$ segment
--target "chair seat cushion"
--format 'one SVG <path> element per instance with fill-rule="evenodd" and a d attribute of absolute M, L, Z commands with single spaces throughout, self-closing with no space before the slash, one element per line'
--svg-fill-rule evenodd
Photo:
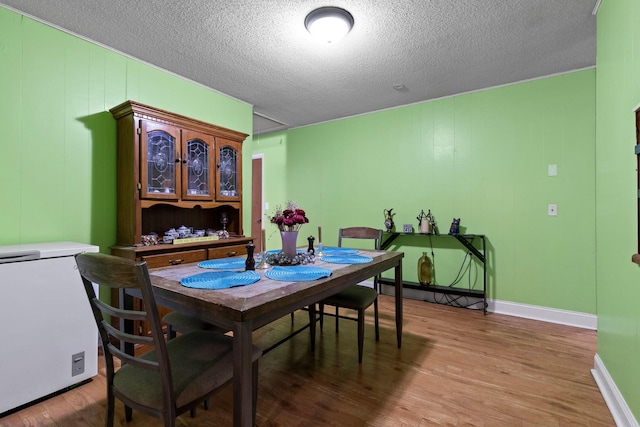
<path fill-rule="evenodd" d="M 210 392 L 228 383 L 233 378 L 233 363 L 232 338 L 215 332 L 203 331 L 194 331 L 179 336 L 167 342 L 167 349 L 171 366 L 173 386 L 175 391 L 176 407 L 181 407 L 205 396 Z M 113 383 L 117 392 L 148 406 L 158 409 L 162 409 L 162 386 L 159 372 L 147 370 L 129 364 L 124 366 L 116 372 Z M 141 357 L 150 360 L 158 360 L 154 351 L 150 351 Z M 253 361 L 257 360 L 263 351 L 254 346 L 253 351 Z"/>
<path fill-rule="evenodd" d="M 346 308 L 357 309 L 364 309 L 368 307 L 377 299 L 378 295 L 377 291 L 374 289 L 366 286 L 358 285 L 354 285 L 327 298 L 322 301 L 323 304 L 331 305 L 335 305 Z"/>

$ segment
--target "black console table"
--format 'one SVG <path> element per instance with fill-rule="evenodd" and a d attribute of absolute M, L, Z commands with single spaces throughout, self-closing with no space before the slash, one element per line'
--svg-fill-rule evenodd
<path fill-rule="evenodd" d="M 383 235 L 383 240 L 381 244 L 381 249 L 387 249 L 398 236 L 415 237 L 416 239 L 435 238 L 445 238 L 454 239 L 473 256 L 475 256 L 482 267 L 483 273 L 483 286 L 481 290 L 477 289 L 458 288 L 458 287 L 434 285 L 420 285 L 419 283 L 403 281 L 403 287 L 413 289 L 438 293 L 478 298 L 482 299 L 483 305 L 483 311 L 485 315 L 487 310 L 486 291 L 487 287 L 486 256 L 486 246 L 485 235 L 477 234 L 429 234 L 413 233 L 385 232 Z M 380 278 L 378 283 L 389 285 L 393 285 L 394 281 L 390 279 Z M 473 244 L 475 239 L 479 239 L 481 244 L 479 249 Z"/>

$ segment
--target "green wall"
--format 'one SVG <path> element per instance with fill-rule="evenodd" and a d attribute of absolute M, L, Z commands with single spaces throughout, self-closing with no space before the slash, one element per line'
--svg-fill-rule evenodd
<path fill-rule="evenodd" d="M 634 155 L 635 133 L 635 115 L 633 110 L 640 102 L 640 15 L 640 3 L 636 0 L 606 0 L 601 3 L 597 16 L 597 66 L 596 179 L 596 210 L 598 333 L 598 354 L 637 420 L 640 420 L 640 365 L 637 360 L 640 354 L 640 268 L 631 262 L 631 255 L 637 252 L 638 243 L 637 212 L 637 182 L 636 159 Z"/>
<path fill-rule="evenodd" d="M 635 360 L 640 353 L 639 269 L 629 261 L 637 246 L 633 107 L 640 103 L 640 54 L 639 3 L 634 0 L 604 0 L 598 14 L 598 71 L 587 70 L 282 132 L 246 140 L 244 150 L 245 232 L 250 222 L 250 153 L 264 153 L 264 199 L 272 208 L 290 198 L 299 202 L 312 219 L 300 235 L 314 234 L 321 224 L 326 244 L 335 244 L 338 226 L 361 224 L 382 228 L 383 209 L 394 208 L 396 224 L 413 223 L 421 209 L 432 209 L 441 232 L 446 232 L 452 217 L 461 217 L 466 232 L 486 234 L 489 242 L 490 296 L 495 299 L 598 314 L 598 353 L 637 419 L 640 415 L 640 368 Z M 0 245 L 65 240 L 98 244 L 104 253 L 115 240 L 115 123 L 107 110 L 128 98 L 251 134 L 251 106 L 62 32 L 0 7 L 0 146 L 5 164 L 0 170 L 1 226 Z M 438 279 L 446 283 L 450 269 L 459 264 L 458 254 L 436 247 Z M 406 247 L 405 278 L 414 280 L 419 248 Z M 547 217 L 547 203 L 558 203 L 558 217 Z M 547 177 L 547 164 L 558 164 L 558 177 Z M 270 248 L 279 245 L 273 232 L 267 233 Z"/>
<path fill-rule="evenodd" d="M 307 211 L 311 224 L 302 228 L 302 235 L 317 234 L 317 225 L 322 225 L 325 244 L 336 244 L 338 227 L 360 225 L 383 228 L 383 209 L 394 208 L 396 230 L 409 223 L 417 227 L 416 217 L 422 209 L 430 209 L 435 216 L 441 233 L 447 233 L 452 217 L 460 217 L 467 233 L 487 234 L 489 251 L 489 285 L 491 298 L 592 314 L 596 312 L 595 268 L 595 169 L 595 69 L 582 71 L 384 111 L 262 136 L 255 137 L 254 152 L 264 152 L 264 200 L 272 206 L 283 201 L 283 194 L 299 203 Z M 433 239 L 438 283 L 447 285 L 453 282 L 465 253 Z M 404 278 L 416 282 L 417 261 L 422 250 L 401 239 L 405 253 Z M 558 217 L 548 217 L 548 203 L 558 203 Z M 558 177 L 547 177 L 548 164 L 558 164 Z M 276 171 L 270 164 L 275 156 L 285 159 Z M 474 285 L 479 287 L 477 266 L 472 266 Z M 271 235 L 269 246 L 277 246 L 276 237 Z"/>
<path fill-rule="evenodd" d="M 126 100 L 133 100 L 250 134 L 252 130 L 252 107 L 216 92 L 78 38 L 0 7 L 0 148 L 4 164 L 0 171 L 0 193 L 3 199 L 0 217 L 0 245 L 69 240 L 99 245 L 104 253 L 115 242 L 116 124 L 108 110 Z M 250 155 L 244 155 L 244 170 L 250 174 Z M 245 224 L 249 224 L 250 206 L 249 201 L 245 206 Z M 250 194 L 250 178 L 245 180 L 245 194 Z M 244 151 L 250 152 L 251 136 L 245 142 Z"/>

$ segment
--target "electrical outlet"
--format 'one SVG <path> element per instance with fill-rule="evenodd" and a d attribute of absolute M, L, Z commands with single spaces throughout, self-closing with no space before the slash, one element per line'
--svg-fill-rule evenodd
<path fill-rule="evenodd" d="M 558 210 L 557 204 L 548 204 L 548 215 L 551 216 L 557 216 L 557 212 Z"/>
<path fill-rule="evenodd" d="M 78 353 L 72 355 L 72 376 L 80 375 L 81 374 L 85 372 L 85 351 Z"/>

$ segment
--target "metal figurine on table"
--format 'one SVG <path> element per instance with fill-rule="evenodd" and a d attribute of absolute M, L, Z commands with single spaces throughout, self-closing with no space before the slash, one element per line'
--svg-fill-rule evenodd
<path fill-rule="evenodd" d="M 308 247 L 307 252 L 313 254 L 315 254 L 314 243 L 315 238 L 312 236 L 310 236 L 306 239 L 308 239 Z"/>
<path fill-rule="evenodd" d="M 261 251 L 258 253 L 257 258 L 259 259 L 258 263 L 255 268 L 256 269 L 265 269 L 269 268 L 269 266 L 266 262 L 266 236 L 265 231 L 263 228 L 261 231 Z"/>

